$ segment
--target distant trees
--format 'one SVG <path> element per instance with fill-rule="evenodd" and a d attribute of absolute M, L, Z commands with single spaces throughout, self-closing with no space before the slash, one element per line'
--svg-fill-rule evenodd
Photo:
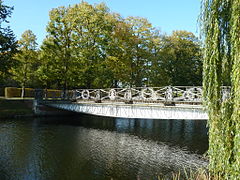
<path fill-rule="evenodd" d="M 176 31 L 171 35 L 163 35 L 159 29 L 153 27 L 147 19 L 139 17 L 131 17 L 123 18 L 118 14 L 112 13 L 104 3 L 91 5 L 86 2 L 82 2 L 73 6 L 53 8 L 50 12 L 50 18 L 47 28 L 47 35 L 39 49 L 37 49 L 36 36 L 29 30 L 23 33 L 22 37 L 19 41 L 19 51 L 14 58 L 17 66 L 10 69 L 15 81 L 24 88 L 26 86 L 68 89 L 71 88 L 94 88 L 152 86 L 179 85 L 201 85 L 202 62 L 201 57 L 201 48 L 197 39 L 192 33 L 185 31 Z"/>
<path fill-rule="evenodd" d="M 185 31 L 175 31 L 169 36 L 165 36 L 160 40 L 160 44 L 158 48 L 159 48 L 155 55 L 151 68 L 153 77 L 151 79 L 152 85 L 157 87 L 160 82 L 164 85 L 176 85 L 180 86 L 182 85 L 189 86 L 196 85 L 201 86 L 202 78 L 202 55 L 201 50 L 200 43 L 193 33 Z"/>
<path fill-rule="evenodd" d="M 201 51 L 200 45 L 197 39 L 192 33 L 184 31 L 175 31 L 171 36 L 162 35 L 158 29 L 152 27 L 151 23 L 146 19 L 138 17 L 129 17 L 125 19 L 118 15 L 109 11 L 105 4 L 91 5 L 83 1 L 82 3 L 68 7 L 61 7 L 54 9 L 50 12 L 50 21 L 47 27 L 48 34 L 41 47 L 41 58 L 44 65 L 39 68 L 40 79 L 46 84 L 54 84 L 65 89 L 71 87 L 99 88 L 106 87 L 129 86 L 139 86 L 184 85 L 201 85 L 202 68 Z"/>
<path fill-rule="evenodd" d="M 14 54 L 16 51 L 17 44 L 16 43 L 15 37 L 13 32 L 7 24 L 9 23 L 8 19 L 11 15 L 13 8 L 6 5 L 4 5 L 2 0 L 0 0 L 0 84 L 2 84 L 6 83 L 7 78 L 9 81 L 9 70 L 14 64 L 12 60 L 12 58 Z"/>

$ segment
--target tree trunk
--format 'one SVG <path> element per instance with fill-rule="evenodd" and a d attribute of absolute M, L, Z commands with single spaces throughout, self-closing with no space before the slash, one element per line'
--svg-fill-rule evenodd
<path fill-rule="evenodd" d="M 26 87 L 22 86 L 21 94 L 21 98 L 24 98 L 25 92 L 25 88 Z"/>

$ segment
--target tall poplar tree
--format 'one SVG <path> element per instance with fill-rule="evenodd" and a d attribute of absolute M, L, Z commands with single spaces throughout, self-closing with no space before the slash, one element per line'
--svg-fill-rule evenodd
<path fill-rule="evenodd" d="M 224 179 L 239 179 L 240 175 L 240 0 L 203 0 L 202 3 L 203 6 L 201 20 L 202 18 L 202 26 L 205 43 L 203 84 L 204 90 L 205 103 L 208 109 L 209 119 L 208 123 L 209 127 L 209 151 L 208 151 L 210 162 L 209 168 L 211 173 L 214 175 L 218 175 Z M 223 93 L 221 89 L 223 85 L 231 86 L 230 98 L 223 98 Z"/>

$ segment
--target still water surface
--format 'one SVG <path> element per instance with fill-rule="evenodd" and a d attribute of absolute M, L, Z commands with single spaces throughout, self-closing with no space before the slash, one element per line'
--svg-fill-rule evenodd
<path fill-rule="evenodd" d="M 126 119 L 95 117 L 91 116 L 81 115 L 80 117 L 48 118 L 22 119 L 0 121 L 0 180 L 7 180 L 86 180 L 117 179 L 121 180 L 146 179 L 155 179 L 159 176 L 169 176 L 172 172 L 177 171 L 183 168 L 195 168 L 206 166 L 207 162 L 201 159 L 201 155 L 208 149 L 208 142 L 206 121 L 186 120 L 164 120 Z"/>

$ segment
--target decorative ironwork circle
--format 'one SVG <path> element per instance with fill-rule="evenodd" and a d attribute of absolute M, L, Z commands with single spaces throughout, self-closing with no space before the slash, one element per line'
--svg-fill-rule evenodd
<path fill-rule="evenodd" d="M 83 90 L 82 93 L 82 99 L 89 99 L 89 91 L 87 90 Z"/>
<path fill-rule="evenodd" d="M 147 89 L 142 89 L 141 92 L 141 97 L 144 99 L 148 99 L 152 98 L 155 92 L 154 91 L 152 88 L 145 88 Z"/>

